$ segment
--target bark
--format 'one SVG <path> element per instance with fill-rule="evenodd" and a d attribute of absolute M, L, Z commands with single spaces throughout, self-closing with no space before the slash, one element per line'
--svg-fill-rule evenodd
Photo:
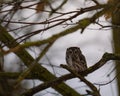
<path fill-rule="evenodd" d="M 118 54 L 120 54 L 120 0 L 115 0 L 115 4 L 114 5 L 116 6 L 113 12 L 112 17 L 112 22 L 113 28 L 112 26 L 113 32 L 112 30 L 113 35 L 114 47 L 114 52 Z M 116 74 L 119 74 L 120 72 L 120 61 L 116 61 L 115 64 L 116 62 Z M 119 95 L 117 96 L 120 96 L 120 75 L 117 76 L 117 81 L 118 87 L 117 85 L 118 89 L 118 93 Z"/>

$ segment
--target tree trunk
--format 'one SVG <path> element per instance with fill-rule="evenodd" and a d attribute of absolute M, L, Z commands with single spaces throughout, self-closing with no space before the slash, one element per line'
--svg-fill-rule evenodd
<path fill-rule="evenodd" d="M 115 3 L 116 7 L 113 12 L 112 17 L 113 32 L 113 36 L 114 46 L 114 51 L 116 54 L 120 54 L 120 0 L 115 0 Z M 120 61 L 117 61 L 115 62 L 117 67 L 116 68 L 116 74 L 119 74 L 120 72 Z M 118 93 L 119 95 L 117 96 L 120 96 L 120 75 L 118 75 L 117 78 L 117 82 L 118 86 L 117 84 L 118 88 Z"/>

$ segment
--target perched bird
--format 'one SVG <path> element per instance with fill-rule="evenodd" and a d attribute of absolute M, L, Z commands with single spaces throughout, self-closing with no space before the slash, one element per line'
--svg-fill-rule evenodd
<path fill-rule="evenodd" d="M 79 73 L 80 72 L 86 70 L 87 68 L 86 60 L 79 47 L 69 47 L 71 48 L 67 48 L 66 53 L 66 61 L 69 67 L 73 70 Z"/>

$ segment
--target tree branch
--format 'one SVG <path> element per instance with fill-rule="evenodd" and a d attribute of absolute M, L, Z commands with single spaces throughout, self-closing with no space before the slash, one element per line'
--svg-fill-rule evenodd
<path fill-rule="evenodd" d="M 45 82 L 50 81 L 57 78 L 58 77 L 56 77 L 45 68 L 43 67 L 38 63 L 37 63 L 35 67 L 34 69 L 33 67 L 33 69 L 30 74 L 31 74 L 38 77 L 40 81 L 41 80 Z M 0 26 L 0 41 L 5 44 L 7 44 L 5 45 L 9 48 L 13 48 L 17 45 L 19 45 L 19 43 L 15 42 L 14 39 L 7 31 L 4 27 Z M 61 94 L 65 96 L 68 96 L 70 93 L 71 91 L 71 96 L 79 96 L 81 95 L 77 92 L 75 90 L 64 83 L 63 82 L 58 85 L 51 88 L 53 88 Z M 24 49 L 22 49 L 16 52 L 14 52 L 24 63 L 27 67 L 30 66 L 31 62 L 35 61 L 34 60 L 32 56 Z M 12 44 L 10 43 L 8 42 L 12 42 Z"/>
<path fill-rule="evenodd" d="M 61 67 L 66 69 L 71 72 L 71 73 L 77 77 L 87 85 L 89 86 L 89 88 L 94 92 L 90 92 L 95 95 L 93 96 L 100 96 L 100 94 L 96 87 L 90 82 L 86 79 L 84 78 L 85 77 L 72 70 L 69 66 L 65 65 L 61 65 Z"/>
<path fill-rule="evenodd" d="M 76 76 L 72 74 L 67 74 L 65 75 L 64 75 L 56 79 L 43 83 L 35 87 L 30 89 L 24 93 L 23 94 L 35 94 L 35 93 L 45 89 L 52 86 L 55 86 L 61 83 L 62 82 L 72 78 L 75 78 Z M 83 75 L 84 76 L 89 74 L 99 69 L 100 68 L 110 60 L 120 60 L 120 54 L 105 53 L 102 57 L 97 63 L 90 67 L 85 71 L 80 74 L 81 75 Z M 1 72 L 0 74 L 0 78 L 15 79 L 17 79 L 20 74 L 21 73 L 16 73 L 4 72 L 6 73 Z M 27 79 L 39 79 L 39 77 L 30 73 L 31 74 L 29 74 L 24 78 Z M 63 64 L 62 66 L 64 66 Z M 24 95 L 26 96 L 28 95 Z"/>
<path fill-rule="evenodd" d="M 107 5 L 105 6 L 106 5 L 102 5 L 100 6 L 96 6 L 94 7 L 103 8 L 104 7 L 104 9 L 98 12 L 90 18 L 85 18 L 81 20 L 78 21 L 75 26 L 72 27 L 65 30 L 50 37 L 46 39 L 33 42 L 27 42 L 23 44 L 19 45 L 21 44 L 18 45 L 17 43 L 18 46 L 14 46 L 16 47 L 10 49 L 10 50 L 4 52 L 4 54 L 7 54 L 11 52 L 15 52 L 23 49 L 26 48 L 33 46 L 39 46 L 49 43 L 53 42 L 62 37 L 68 34 L 75 32 L 80 29 L 82 29 L 82 33 L 84 30 L 84 29 L 92 23 L 94 23 L 96 19 L 103 15 L 109 8 L 111 6 Z M 84 12 L 87 12 L 85 11 L 89 9 L 87 8 L 83 9 L 80 9 L 83 11 L 78 12 L 77 16 L 81 14 L 80 13 Z M 41 30 L 37 31 L 35 32 L 37 33 L 41 32 L 39 31 Z M 75 16 L 71 17 L 73 18 L 77 17 Z M 34 33 L 33 31 L 32 33 Z M 91 8 L 92 10 L 92 7 Z"/>
<path fill-rule="evenodd" d="M 68 74 L 64 75 L 54 80 L 43 83 L 35 87 L 28 90 L 24 93 L 22 93 L 26 96 L 30 96 L 26 94 L 32 94 L 32 95 L 40 91 L 50 87 L 53 86 L 55 86 L 61 83 L 62 82 L 72 78 L 75 78 L 77 76 L 72 74 L 71 74 Z M 111 60 L 120 60 L 120 54 L 105 53 L 104 54 L 102 57 L 97 63 L 90 67 L 86 70 L 85 71 L 80 73 L 80 79 L 82 74 L 82 76 L 85 76 L 97 70 L 102 67 L 102 66 L 106 64 L 106 62 L 110 61 Z M 66 65 L 61 65 L 62 67 Z M 94 91 L 96 90 L 95 88 Z M 92 89 L 92 86 L 91 87 Z"/>

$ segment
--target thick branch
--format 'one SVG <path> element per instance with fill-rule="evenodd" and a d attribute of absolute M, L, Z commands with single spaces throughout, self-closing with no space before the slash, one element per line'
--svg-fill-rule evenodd
<path fill-rule="evenodd" d="M 14 49 L 8 51 L 10 52 L 14 52 L 24 63 L 27 67 L 30 66 L 31 62 L 32 62 L 35 60 L 32 58 L 33 57 L 29 55 L 26 50 L 23 49 L 31 46 L 38 46 L 48 43 L 50 43 L 66 35 L 74 32 L 80 29 L 81 28 L 86 28 L 89 24 L 93 23 L 96 19 L 103 15 L 106 12 L 103 10 L 101 11 L 96 14 L 91 18 L 86 18 L 82 20 L 79 21 L 77 25 L 68 29 L 64 31 L 59 33 L 59 34 L 54 35 L 51 37 L 47 39 L 41 41 L 33 42 L 28 42 L 24 44 L 20 45 L 16 42 L 12 42 L 15 41 L 13 37 L 10 35 L 8 33 L 5 28 L 4 29 L 1 25 L 0 28 L 0 41 L 4 43 L 7 47 L 12 48 Z M 57 81 L 58 79 L 46 69 L 39 64 L 37 63 L 35 67 L 32 71 L 31 74 L 35 75 L 39 77 L 39 80 L 41 80 L 45 82 L 54 80 L 56 79 Z M 73 96 L 77 96 L 81 95 L 74 90 L 68 86 L 64 83 L 62 81 L 66 80 L 68 79 L 65 77 L 66 79 L 63 79 L 61 80 L 61 85 L 59 82 L 59 86 L 57 83 L 57 86 L 52 86 L 51 84 L 52 88 L 53 88 L 63 95 L 66 96 L 70 95 Z M 67 76 L 73 76 L 68 78 L 76 77 L 74 76 L 70 74 L 70 75 Z M 88 72 L 90 71 L 88 68 Z M 17 47 L 15 46 L 18 45 Z M 87 72 L 87 70 L 85 71 Z M 85 73 L 87 74 L 89 73 Z"/>
<path fill-rule="evenodd" d="M 50 81 L 54 79 L 55 79 L 57 78 L 46 69 L 39 64 L 37 63 L 35 67 L 32 71 L 31 74 L 36 76 L 40 79 L 38 80 L 41 80 L 45 82 Z M 9 35 L 6 29 L 4 27 L 0 26 L 0 41 L 7 45 L 7 47 L 12 48 L 13 48 L 17 45 L 20 45 L 16 42 L 14 42 L 13 43 L 14 39 L 10 34 Z M 70 93 L 71 95 L 72 96 L 80 96 L 80 94 L 70 87 L 64 83 L 63 82 L 57 86 L 52 87 L 61 94 L 65 96 L 65 95 L 68 96 Z M 27 67 L 30 66 L 31 62 L 35 61 L 34 60 L 32 57 L 26 50 L 22 49 L 23 50 L 20 50 L 14 53 L 24 62 L 24 63 Z M 9 43 L 10 42 L 12 42 L 12 43 L 13 44 Z"/>
<path fill-rule="evenodd" d="M 26 94 L 34 94 L 49 87 L 57 85 L 64 81 L 68 80 L 69 79 L 77 77 L 76 76 L 72 74 L 67 74 L 65 75 L 64 75 L 54 80 L 47 82 L 41 84 L 35 87 L 30 89 L 24 93 L 22 93 L 26 95 L 24 96 L 30 96 Z M 112 60 L 120 60 L 120 55 L 119 54 L 105 53 L 102 57 L 97 63 L 90 67 L 85 71 L 80 74 L 80 75 L 85 76 L 97 70 L 103 66 L 105 64 L 106 64 L 107 61 Z M 63 64 L 62 66 L 64 66 Z"/>
<path fill-rule="evenodd" d="M 31 89 L 30 89 L 26 92 L 23 94 L 35 94 L 35 93 L 45 89 L 49 87 L 57 85 L 64 81 L 69 80 L 67 79 L 75 78 L 75 75 L 71 74 L 68 74 L 64 75 L 56 79 L 46 82 L 35 87 Z M 106 64 L 107 61 L 112 60 L 120 60 L 120 55 L 119 54 L 105 53 L 102 57 L 97 63 L 90 67 L 85 71 L 82 73 L 80 74 L 82 75 L 86 75 L 91 73 L 102 67 L 105 63 Z M 1 72 L 0 74 L 0 78 L 15 79 L 17 79 L 20 74 L 21 73 L 17 73 L 5 72 L 6 73 Z M 28 74 L 25 78 L 26 79 L 39 79 L 38 76 L 32 74 Z"/>

